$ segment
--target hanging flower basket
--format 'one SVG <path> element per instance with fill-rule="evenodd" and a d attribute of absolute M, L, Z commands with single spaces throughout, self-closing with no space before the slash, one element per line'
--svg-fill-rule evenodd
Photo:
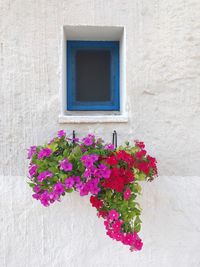
<path fill-rule="evenodd" d="M 90 134 L 81 139 L 75 138 L 67 138 L 65 131 L 60 130 L 57 136 L 44 146 L 32 146 L 28 151 L 28 159 L 30 159 L 29 171 L 30 185 L 34 191 L 33 198 L 38 200 L 46 207 L 61 199 L 65 195 L 74 191 L 78 191 L 81 197 L 89 194 L 91 205 L 97 209 L 97 216 L 103 218 L 107 236 L 124 244 L 129 246 L 131 251 L 137 250 L 141 250 L 143 244 L 137 233 L 141 230 L 141 208 L 139 204 L 136 200 L 141 191 L 140 181 L 152 181 L 157 174 L 156 159 L 148 155 L 143 142 L 136 141 L 133 146 L 127 142 L 125 146 L 121 146 L 117 149 L 111 144 L 104 144 L 103 140 Z"/>

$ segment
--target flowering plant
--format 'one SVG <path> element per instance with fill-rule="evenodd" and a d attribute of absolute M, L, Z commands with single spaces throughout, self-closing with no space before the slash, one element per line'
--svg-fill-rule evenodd
<path fill-rule="evenodd" d="M 141 221 L 140 216 L 141 212 L 141 208 L 138 202 L 136 202 L 137 195 L 141 194 L 141 187 L 138 181 L 151 180 L 157 175 L 156 159 L 148 155 L 143 142 L 135 141 L 134 147 L 127 142 L 125 146 L 114 149 L 113 144 L 104 144 L 103 140 L 90 134 L 81 139 L 76 138 L 72 139 L 66 137 L 65 131 L 59 130 L 57 136 L 44 146 L 32 146 L 28 151 L 28 159 L 30 159 L 29 171 L 30 185 L 34 191 L 33 198 L 37 199 L 46 207 L 61 199 L 65 194 L 74 191 L 78 191 L 81 197 L 90 194 L 90 199 L 91 205 L 97 209 L 97 216 L 103 218 L 107 235 L 113 239 L 129 246 L 131 251 L 136 250 L 141 250 L 143 244 L 138 235 L 141 227 Z"/>

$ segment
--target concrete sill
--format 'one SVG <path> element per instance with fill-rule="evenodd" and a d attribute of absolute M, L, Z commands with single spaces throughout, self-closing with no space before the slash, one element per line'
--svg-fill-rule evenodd
<path fill-rule="evenodd" d="M 122 115 L 114 115 L 90 116 L 81 116 L 63 115 L 59 115 L 59 123 L 96 123 L 127 123 L 128 121 L 128 116 Z"/>

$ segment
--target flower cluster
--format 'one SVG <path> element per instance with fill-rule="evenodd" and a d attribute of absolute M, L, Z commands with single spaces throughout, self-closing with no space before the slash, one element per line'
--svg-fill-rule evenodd
<path fill-rule="evenodd" d="M 56 201 L 61 201 L 61 197 L 68 193 L 75 191 L 81 196 L 90 195 L 90 202 L 92 206 L 96 208 L 98 217 L 103 218 L 107 236 L 124 244 L 129 246 L 131 251 L 137 250 L 141 250 L 143 244 L 138 235 L 141 227 L 141 221 L 140 219 L 141 209 L 136 200 L 137 195 L 141 193 L 140 181 L 152 181 L 157 174 L 156 159 L 148 155 L 143 142 L 135 141 L 135 145 L 131 146 L 127 142 L 126 146 L 115 149 L 112 144 L 105 144 L 101 138 L 97 139 L 94 135 L 90 134 L 81 139 L 76 138 L 74 139 L 67 138 L 65 130 L 60 130 L 55 138 L 43 146 L 31 146 L 28 152 L 28 159 L 30 159 L 29 172 L 30 185 L 33 190 L 33 198 L 38 200 L 46 207 L 52 204 Z"/>

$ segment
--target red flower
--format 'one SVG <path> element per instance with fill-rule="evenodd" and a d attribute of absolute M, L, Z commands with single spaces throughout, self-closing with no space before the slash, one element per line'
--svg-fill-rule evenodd
<path fill-rule="evenodd" d="M 118 162 L 115 157 L 116 156 L 110 156 L 106 159 L 106 163 L 110 165 L 117 165 L 118 163 Z"/>
<path fill-rule="evenodd" d="M 150 168 L 148 162 L 139 162 L 137 166 L 138 169 L 143 172 L 147 175 L 149 174 L 150 170 Z"/>
<path fill-rule="evenodd" d="M 103 210 L 100 210 L 97 215 L 99 216 L 97 217 L 101 217 L 105 219 L 105 217 L 106 219 L 108 214 L 107 211 Z"/>
<path fill-rule="evenodd" d="M 135 141 L 136 146 L 140 147 L 138 148 L 144 149 L 145 147 L 145 146 L 144 142 L 143 142 L 136 140 Z"/>
<path fill-rule="evenodd" d="M 91 196 L 90 199 L 90 201 L 93 207 L 96 207 L 94 208 L 99 209 L 103 207 L 103 201 L 98 199 L 97 197 L 93 196 Z"/>
<path fill-rule="evenodd" d="M 145 150 L 141 150 L 141 151 L 136 152 L 136 154 L 135 154 L 137 159 L 140 159 L 140 161 L 143 157 L 144 156 L 146 155 L 146 151 Z"/>

